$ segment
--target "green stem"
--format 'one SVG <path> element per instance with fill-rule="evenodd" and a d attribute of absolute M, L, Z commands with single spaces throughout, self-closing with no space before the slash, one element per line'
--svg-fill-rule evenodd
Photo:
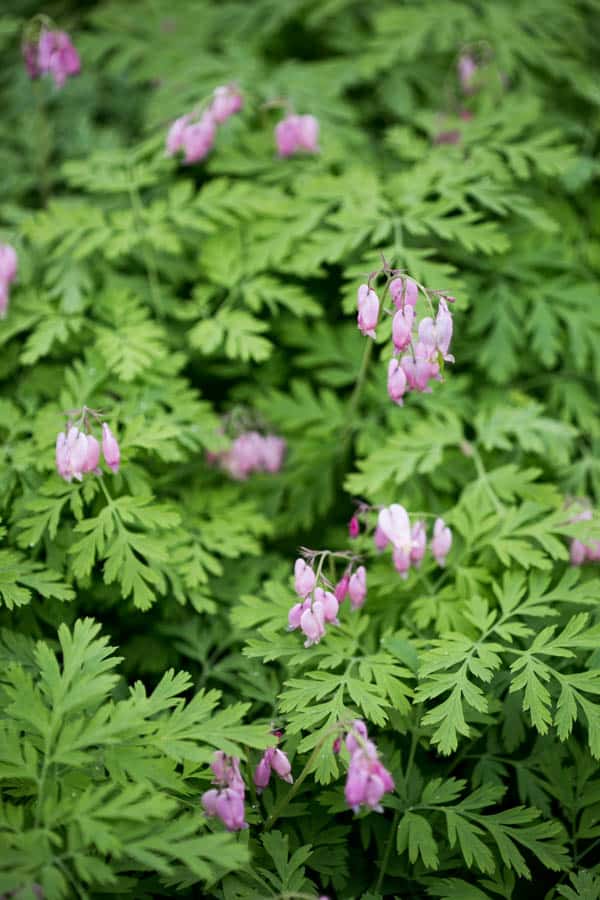
<path fill-rule="evenodd" d="M 129 193 L 137 230 L 140 236 L 140 248 L 144 263 L 149 284 L 152 301 L 156 312 L 160 314 L 164 312 L 159 286 L 157 270 L 153 255 L 148 250 L 147 243 L 144 233 L 143 206 L 138 191 L 133 182 L 133 174 L 130 172 L 130 180 Z"/>
<path fill-rule="evenodd" d="M 37 164 L 39 179 L 39 190 L 43 207 L 47 206 L 51 191 L 50 169 L 49 165 L 52 146 L 52 136 L 50 123 L 42 93 L 43 89 L 42 85 L 37 81 L 33 83 L 38 124 L 36 131 Z"/>
<path fill-rule="evenodd" d="M 504 513 L 504 508 L 490 484 L 487 473 L 483 464 L 480 453 L 475 445 L 471 445 L 472 457 L 479 478 L 484 485 L 491 501 L 497 512 L 501 515 Z"/>
<path fill-rule="evenodd" d="M 369 337 L 363 353 L 361 365 L 357 378 L 354 389 L 349 401 L 347 418 L 348 420 L 348 427 L 351 428 L 356 409 L 361 396 L 373 350 L 374 341 Z"/>

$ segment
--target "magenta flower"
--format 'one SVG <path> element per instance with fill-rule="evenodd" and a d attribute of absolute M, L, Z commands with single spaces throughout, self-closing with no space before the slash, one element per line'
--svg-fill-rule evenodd
<path fill-rule="evenodd" d="M 349 583 L 350 579 L 350 576 L 347 571 L 342 577 L 335 587 L 334 593 L 337 600 L 338 604 L 343 602 L 348 592 Z"/>
<path fill-rule="evenodd" d="M 357 609 L 362 607 L 366 599 L 367 592 L 366 571 L 365 566 L 359 566 L 349 579 L 348 592 L 352 609 Z"/>
<path fill-rule="evenodd" d="M 377 325 L 379 316 L 379 300 L 376 293 L 365 284 L 362 284 L 359 288 L 357 297 L 358 313 L 357 319 L 359 328 L 363 335 L 369 336 L 375 340 L 376 334 L 375 329 Z"/>
<path fill-rule="evenodd" d="M 392 358 L 388 365 L 388 369 L 387 390 L 390 397 L 397 405 L 403 406 L 403 397 L 407 389 L 408 381 L 404 370 L 396 358 Z"/>
<path fill-rule="evenodd" d="M 390 293 L 393 302 L 397 309 L 402 310 L 407 306 L 414 309 L 416 305 L 418 297 L 418 287 L 415 281 L 411 278 L 405 276 L 393 280 L 390 284 Z"/>
<path fill-rule="evenodd" d="M 68 77 L 79 74 L 81 67 L 80 57 L 69 36 L 66 32 L 42 29 L 37 47 L 37 59 L 34 63 L 32 50 L 30 49 L 24 59 L 31 78 L 50 73 L 57 87 L 62 87 Z"/>
<path fill-rule="evenodd" d="M 452 545 L 452 533 L 449 527 L 446 526 L 442 518 L 437 518 L 434 525 L 434 530 L 431 542 L 431 551 L 438 564 L 443 567 L 445 565 L 446 557 Z"/>
<path fill-rule="evenodd" d="M 243 105 L 243 97 L 235 85 L 217 86 L 213 93 L 213 100 L 211 104 L 210 111 L 212 117 L 216 123 L 221 124 L 241 109 Z"/>
<path fill-rule="evenodd" d="M 291 764 L 286 754 L 278 748 L 268 748 L 263 755 L 255 770 L 254 777 L 254 782 L 259 792 L 263 790 L 268 786 L 270 779 L 271 771 L 274 771 L 280 778 L 288 783 L 293 783 L 293 778 L 291 774 Z"/>
<path fill-rule="evenodd" d="M 299 597 L 305 598 L 314 590 L 316 582 L 316 577 L 313 569 L 303 559 L 299 558 L 295 562 L 294 568 L 295 582 L 295 590 Z"/>
<path fill-rule="evenodd" d="M 115 474 L 119 471 L 120 461 L 120 450 L 118 442 L 110 429 L 107 423 L 103 423 L 102 428 L 102 451 L 106 464 Z"/>
<path fill-rule="evenodd" d="M 360 533 L 360 524 L 358 519 L 356 516 L 352 516 L 348 524 L 348 531 L 350 539 L 354 539 L 358 537 Z"/>

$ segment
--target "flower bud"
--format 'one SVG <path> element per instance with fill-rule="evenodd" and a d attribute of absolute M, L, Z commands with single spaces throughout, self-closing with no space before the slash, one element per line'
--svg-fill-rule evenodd
<path fill-rule="evenodd" d="M 306 563 L 303 559 L 298 558 L 295 563 L 294 569 L 295 581 L 295 588 L 297 595 L 303 598 L 308 596 L 314 589 L 316 582 L 316 577 L 314 571 L 311 566 Z"/>
<path fill-rule="evenodd" d="M 374 339 L 376 335 L 375 329 L 377 325 L 379 316 L 379 300 L 376 293 L 365 284 L 359 286 L 357 299 L 358 309 L 358 317 L 357 315 L 358 326 L 363 335 L 368 336 Z"/>
<path fill-rule="evenodd" d="M 452 533 L 449 527 L 447 527 L 442 518 L 437 518 L 434 525 L 434 531 L 431 543 L 431 551 L 439 566 L 445 566 L 446 557 L 452 545 Z"/>
<path fill-rule="evenodd" d="M 360 566 L 352 575 L 349 580 L 348 593 L 352 609 L 357 609 L 363 606 L 367 595 L 366 570 L 364 566 Z"/>
<path fill-rule="evenodd" d="M 103 423 L 102 428 L 102 451 L 106 464 L 115 474 L 119 471 L 120 461 L 120 449 L 117 441 L 107 423 Z"/>

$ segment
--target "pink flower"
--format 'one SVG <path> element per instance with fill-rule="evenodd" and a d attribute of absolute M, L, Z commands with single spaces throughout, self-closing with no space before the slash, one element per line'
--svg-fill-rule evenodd
<path fill-rule="evenodd" d="M 351 756 L 345 788 L 345 800 L 357 813 L 362 805 L 381 812 L 382 808 L 380 802 L 384 794 L 394 790 L 394 782 L 392 776 L 379 760 L 377 750 L 373 742 L 368 739 L 366 725 L 360 720 L 356 720 L 346 738 L 346 744 Z"/>
<path fill-rule="evenodd" d="M 431 542 L 431 551 L 438 564 L 443 567 L 445 565 L 446 557 L 452 545 L 452 534 L 450 528 L 445 525 L 443 519 L 437 518 L 434 525 L 434 530 Z"/>
<path fill-rule="evenodd" d="M 223 823 L 228 831 L 238 831 L 249 827 L 245 821 L 245 815 L 244 796 L 231 788 L 227 788 L 220 792 L 215 802 L 216 815 Z"/>
<path fill-rule="evenodd" d="M 390 284 L 390 293 L 393 302 L 397 309 L 402 310 L 408 305 L 414 309 L 416 305 L 418 297 L 418 287 L 415 281 L 408 277 L 404 276 L 393 280 Z"/>
<path fill-rule="evenodd" d="M 286 753 L 282 751 L 278 748 L 274 748 L 272 754 L 271 763 L 271 767 L 280 778 L 288 783 L 293 783 L 293 777 L 291 774 L 291 764 Z"/>
<path fill-rule="evenodd" d="M 393 504 L 388 507 L 384 508 L 379 512 L 378 521 L 378 527 L 393 545 L 397 550 L 403 550 L 406 554 L 410 554 L 412 547 L 412 538 L 409 518 L 405 508 L 398 504 Z"/>
<path fill-rule="evenodd" d="M 345 743 L 350 754 L 352 754 L 363 747 L 368 738 L 368 731 L 364 722 L 359 719 L 355 719 L 352 724 L 351 727 L 346 736 Z"/>
<path fill-rule="evenodd" d="M 360 524 L 358 519 L 356 516 L 352 516 L 348 524 L 349 538 L 353 539 L 357 538 L 360 532 Z"/>
<path fill-rule="evenodd" d="M 270 749 L 267 749 L 256 767 L 254 774 L 254 783 L 259 792 L 265 789 L 269 784 L 271 773 L 271 764 Z"/>
<path fill-rule="evenodd" d="M 59 88 L 63 86 L 68 77 L 79 74 L 81 67 L 80 57 L 66 32 L 43 30 L 40 35 L 38 46 L 37 66 L 40 74 L 50 74 Z"/>
<path fill-rule="evenodd" d="M 210 789 L 203 793 L 201 800 L 202 805 L 205 812 L 208 816 L 217 816 L 217 800 L 219 795 L 219 791 L 215 789 Z"/>
<path fill-rule="evenodd" d="M 310 597 L 303 601 L 304 602 L 297 603 L 291 608 L 288 614 L 288 630 L 294 630 L 300 627 L 301 617 L 305 610 L 310 609 L 311 603 Z"/>
<path fill-rule="evenodd" d="M 184 140 L 186 131 L 189 125 L 190 119 L 190 115 L 184 115 L 175 120 L 171 125 L 167 135 L 166 144 L 166 155 L 172 156 L 184 148 Z"/>
<path fill-rule="evenodd" d="M 339 609 L 339 604 L 335 595 L 329 591 L 325 591 L 321 588 L 317 587 L 314 592 L 314 599 L 322 605 L 324 620 L 327 623 L 339 624 L 337 617 Z"/>
<path fill-rule="evenodd" d="M 6 314 L 9 301 L 9 289 L 12 282 L 16 276 L 18 265 L 18 258 L 16 252 L 12 246 L 8 244 L 0 244 L 0 319 L 4 318 Z"/>
<path fill-rule="evenodd" d="M 453 329 L 452 316 L 448 309 L 446 302 L 442 297 L 439 303 L 437 315 L 435 321 L 430 317 L 426 317 L 421 320 L 418 330 L 419 341 L 427 348 L 425 352 L 427 356 L 433 357 L 438 351 L 446 361 L 454 362 L 454 358 L 448 351 L 452 336 Z"/>
<path fill-rule="evenodd" d="M 325 620 L 323 607 L 320 602 L 316 601 L 312 604 L 312 608 L 304 611 L 301 617 L 300 626 L 307 639 L 303 645 L 307 648 L 315 644 L 319 643 L 325 632 Z"/>
<path fill-rule="evenodd" d="M 286 440 L 271 434 L 262 438 L 262 443 L 260 449 L 261 462 L 264 470 L 270 473 L 275 473 L 281 470 L 286 449 Z"/>
<path fill-rule="evenodd" d="M 294 569 L 295 581 L 295 590 L 299 597 L 306 598 L 314 589 L 316 582 L 316 577 L 313 569 L 303 559 L 299 558 L 295 561 Z"/>
<path fill-rule="evenodd" d="M 76 427 L 71 426 L 66 435 L 63 431 L 57 436 L 56 447 L 56 464 L 59 475 L 69 482 L 74 478 L 81 481 L 83 474 L 87 470 L 85 466 L 88 459 L 88 437 Z"/>
<path fill-rule="evenodd" d="M 477 64 L 471 55 L 465 53 L 460 55 L 457 65 L 458 74 L 462 89 L 465 94 L 473 93 L 476 89 L 473 83 L 475 75 L 478 70 Z"/>
<path fill-rule="evenodd" d="M 100 455 L 100 445 L 94 436 L 90 434 L 86 436 L 87 450 L 85 459 L 83 465 L 82 472 L 86 473 L 94 471 L 99 472 L 98 467 Z"/>
<path fill-rule="evenodd" d="M 184 131 L 182 140 L 185 153 L 184 163 L 188 164 L 192 164 L 205 158 L 212 148 L 214 142 L 216 131 L 214 122 L 209 114 L 205 113 L 199 121 L 186 127 Z"/>
<path fill-rule="evenodd" d="M 106 464 L 115 474 L 119 471 L 120 461 L 120 449 L 117 441 L 110 429 L 107 423 L 103 423 L 102 428 L 102 451 Z"/>
<path fill-rule="evenodd" d="M 376 335 L 375 329 L 377 325 L 379 316 L 379 300 L 376 293 L 372 290 L 366 284 L 362 284 L 358 290 L 358 317 L 357 315 L 358 326 L 363 335 L 368 336 L 374 339 Z"/>
<path fill-rule="evenodd" d="M 299 116 L 295 115 L 289 115 L 278 123 L 275 129 L 275 138 L 279 157 L 288 157 L 301 150 L 311 153 L 318 153 L 318 139 L 319 127 L 318 120 L 310 115 Z"/>
<path fill-rule="evenodd" d="M 388 537 L 378 524 L 374 533 L 374 542 L 376 547 L 379 552 L 383 551 L 387 547 L 390 542 Z"/>
<path fill-rule="evenodd" d="M 575 566 L 580 566 L 586 561 L 586 547 L 579 539 L 573 539 L 571 543 L 570 552 L 570 556 L 571 564 Z"/>
<path fill-rule="evenodd" d="M 263 454 L 262 437 L 257 431 L 250 431 L 239 435 L 233 443 L 228 453 L 224 455 L 223 460 L 224 466 L 231 476 L 237 480 L 245 480 L 251 472 L 259 470 L 262 466 Z"/>
<path fill-rule="evenodd" d="M 405 551 L 407 550 L 395 548 L 392 555 L 394 566 L 397 572 L 406 580 L 411 564 L 410 554 Z"/>
<path fill-rule="evenodd" d="M 224 787 L 231 788 L 243 795 L 245 788 L 243 780 L 240 771 L 240 761 L 237 757 L 228 755 L 223 751 L 216 751 L 213 756 L 213 760 L 210 765 L 215 777 L 212 783 Z"/>
<path fill-rule="evenodd" d="M 406 376 L 409 388 L 421 392 L 431 392 L 431 388 L 428 385 L 429 380 L 436 377 L 439 372 L 439 365 L 431 361 L 426 357 L 429 349 L 426 345 L 418 344 L 415 350 L 415 357 L 409 356 L 404 356 L 401 360 L 400 364 Z"/>
<path fill-rule="evenodd" d="M 240 110 L 243 105 L 243 98 L 240 92 L 235 86 L 230 84 L 225 86 L 218 86 L 213 93 L 213 100 L 210 109 L 211 114 L 215 122 L 221 124 L 228 118 Z"/>
<path fill-rule="evenodd" d="M 414 310 L 412 306 L 406 305 L 403 310 L 398 310 L 393 317 L 392 328 L 392 338 L 395 349 L 399 352 L 403 351 L 410 346 L 412 338 L 412 329 L 414 317 Z"/>
<path fill-rule="evenodd" d="M 418 568 L 420 565 L 425 553 L 426 547 L 426 533 L 425 524 L 422 520 L 418 520 L 414 525 L 411 532 L 412 540 L 412 549 L 410 555 L 411 562 Z"/>
<path fill-rule="evenodd" d="M 396 358 L 392 358 L 388 365 L 388 369 L 387 390 L 390 397 L 397 405 L 403 406 L 403 397 L 407 389 L 407 377 L 404 370 Z"/>
<path fill-rule="evenodd" d="M 335 591 L 334 592 L 338 603 L 342 603 L 347 595 L 350 577 L 346 571 L 342 577 L 335 587 Z"/>
<path fill-rule="evenodd" d="M 350 577 L 348 588 L 348 593 L 352 609 L 357 609 L 363 606 L 367 595 L 366 570 L 364 566 L 360 566 Z"/>

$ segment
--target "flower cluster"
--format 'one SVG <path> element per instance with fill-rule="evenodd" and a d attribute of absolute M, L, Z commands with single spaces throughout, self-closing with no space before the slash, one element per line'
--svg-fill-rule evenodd
<path fill-rule="evenodd" d="M 345 797 L 346 801 L 356 814 L 362 805 L 378 812 L 382 812 L 381 800 L 384 794 L 393 791 L 395 786 L 392 776 L 379 760 L 376 746 L 368 737 L 367 727 L 362 720 L 355 720 L 346 736 L 345 743 L 350 755 L 350 761 L 345 788 Z"/>
<path fill-rule="evenodd" d="M 300 151 L 311 153 L 316 153 L 320 150 L 318 146 L 319 126 L 318 120 L 313 115 L 302 115 L 290 114 L 278 123 L 275 129 L 275 139 L 279 156 L 288 157 Z"/>
<path fill-rule="evenodd" d="M 452 316 L 447 305 L 455 298 L 433 291 L 428 291 L 421 287 L 432 314 L 417 321 L 416 308 L 420 287 L 411 277 L 404 276 L 392 278 L 393 271 L 386 266 L 383 271 L 388 275 L 388 288 L 396 311 L 393 315 L 392 328 L 393 356 L 388 365 L 387 387 L 390 398 L 400 406 L 407 391 L 430 392 L 429 382 L 433 379 L 441 380 L 441 373 L 444 362 L 455 362 L 449 351 L 453 330 Z M 358 327 L 363 334 L 375 339 L 380 315 L 380 300 L 376 292 L 371 288 L 370 283 L 361 285 L 358 290 Z M 438 307 L 435 316 L 432 301 L 433 296 L 438 298 Z"/>
<path fill-rule="evenodd" d="M 215 777 L 211 783 L 218 787 L 207 790 L 202 796 L 201 802 L 206 815 L 218 817 L 229 831 L 238 831 L 249 827 L 245 821 L 245 807 L 244 803 L 245 787 L 240 771 L 240 760 L 236 757 L 227 755 L 222 751 L 216 751 L 211 764 L 211 768 Z"/>
<path fill-rule="evenodd" d="M 229 450 L 219 453 L 208 453 L 207 458 L 210 463 L 216 463 L 235 480 L 245 480 L 251 474 L 255 472 L 264 472 L 273 474 L 281 470 L 286 449 L 286 443 L 284 439 L 272 434 L 262 435 L 256 431 L 249 431 L 241 434 L 234 440 Z"/>
<path fill-rule="evenodd" d="M 187 114 L 175 120 L 169 130 L 166 141 L 166 154 L 171 157 L 183 150 L 185 164 L 191 164 L 203 159 L 211 150 L 215 140 L 217 127 L 241 109 L 243 105 L 243 97 L 235 85 L 226 85 L 215 88 L 209 107 L 198 117 L 193 113 Z"/>
<path fill-rule="evenodd" d="M 405 508 L 398 504 L 392 504 L 379 510 L 376 526 L 372 537 L 376 548 L 380 553 L 391 544 L 394 567 L 401 577 L 406 578 L 411 567 L 419 568 L 424 557 L 427 547 L 427 535 L 425 522 L 419 519 L 412 524 Z M 443 567 L 452 544 L 452 532 L 440 517 L 435 520 L 430 545 L 431 552 L 438 565 Z M 355 538 L 360 530 L 360 516 L 368 514 L 372 507 L 362 504 L 358 515 L 352 517 L 349 528 Z"/>
<path fill-rule="evenodd" d="M 593 541 L 589 544 L 585 544 L 580 540 L 575 538 L 571 540 L 570 553 L 571 565 L 580 566 L 587 562 L 600 562 L 600 541 Z M 593 517 L 592 511 L 588 506 L 578 514 L 570 518 L 569 522 L 574 523 L 580 521 L 591 521 Z"/>
<path fill-rule="evenodd" d="M 44 75 L 50 75 L 58 88 L 63 86 L 67 78 L 79 74 L 81 67 L 80 57 L 67 32 L 42 28 L 38 41 L 28 41 L 23 44 L 22 52 L 27 71 L 32 80 Z"/>
<path fill-rule="evenodd" d="M 89 417 L 99 419 L 99 414 L 84 407 L 81 414 L 78 425 L 68 424 L 66 430 L 59 432 L 56 442 L 56 467 L 59 475 L 69 483 L 73 478 L 81 481 L 84 474 L 91 472 L 101 474 L 99 467 L 100 453 L 100 444 L 90 430 Z M 116 475 L 120 465 L 120 450 L 118 442 L 107 423 L 102 423 L 102 452 L 106 464 Z"/>
<path fill-rule="evenodd" d="M 4 318 L 6 314 L 8 306 L 10 285 L 15 278 L 17 273 L 18 263 L 17 255 L 13 247 L 8 244 L 0 244 L 0 319 Z"/>
<path fill-rule="evenodd" d="M 272 771 L 276 773 L 281 779 L 291 784 L 293 783 L 293 778 L 291 774 L 291 765 L 286 753 L 277 748 L 268 748 L 264 753 L 254 772 L 254 782 L 258 793 L 262 792 L 269 784 Z"/>
<path fill-rule="evenodd" d="M 360 566 L 352 573 L 352 561 L 335 587 L 322 575 L 322 565 L 326 556 L 333 558 L 340 556 L 347 560 L 348 554 L 339 553 L 306 551 L 314 560 L 320 555 L 320 562 L 316 573 L 312 565 L 299 558 L 295 561 L 294 572 L 295 590 L 300 600 L 293 605 L 288 614 L 288 630 L 300 629 L 306 637 L 305 648 L 318 643 L 325 633 L 325 625 L 330 624 L 339 625 L 338 617 L 339 606 L 348 595 L 353 610 L 359 608 L 364 604 L 367 592 L 365 566 Z"/>

